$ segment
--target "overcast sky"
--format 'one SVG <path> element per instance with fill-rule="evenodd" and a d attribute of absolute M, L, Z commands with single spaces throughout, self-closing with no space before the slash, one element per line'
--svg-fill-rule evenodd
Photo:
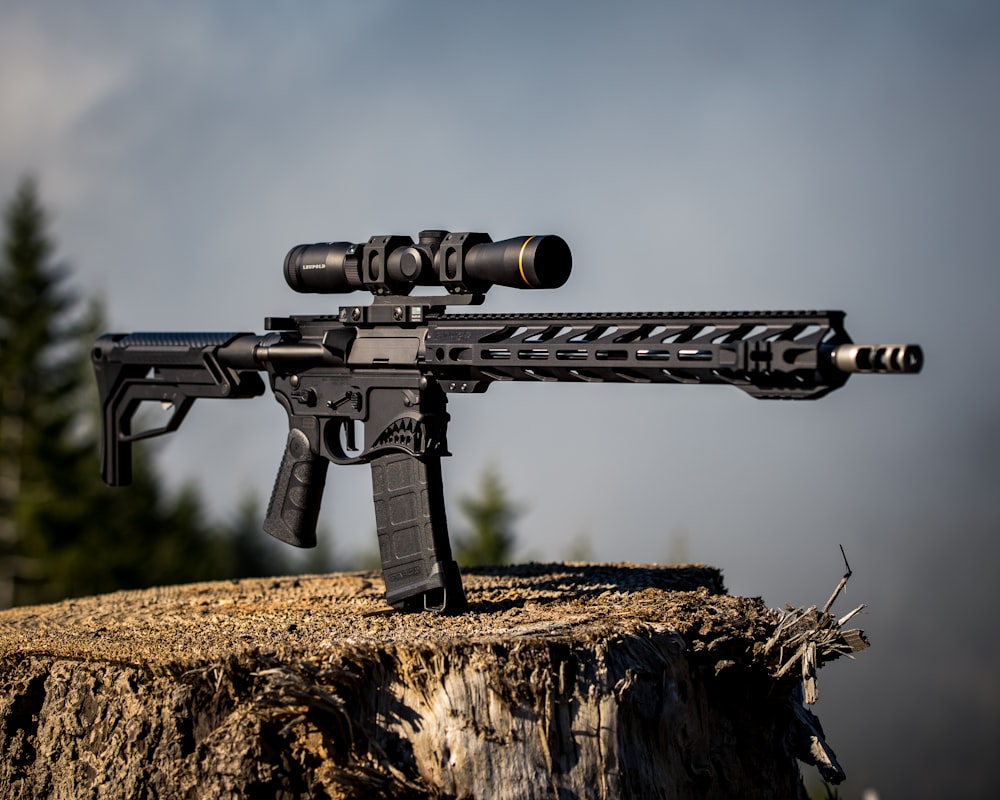
<path fill-rule="evenodd" d="M 83 292 L 103 297 L 114 330 L 262 330 L 264 316 L 330 311 L 339 301 L 293 294 L 281 279 L 282 258 L 293 244 L 440 228 L 510 235 L 558 232 L 574 250 L 574 274 L 556 293 L 494 289 L 483 311 L 590 311 L 833 308 L 847 310 L 847 328 L 856 341 L 920 342 L 928 362 L 921 377 L 859 377 L 817 404 L 760 402 L 725 387 L 502 385 L 483 396 L 452 398 L 446 478 L 451 507 L 492 461 L 526 512 L 519 531 L 523 556 L 560 559 L 583 537 L 598 560 L 663 562 L 678 554 L 721 567 L 731 592 L 763 596 L 770 605 L 823 603 L 842 573 L 841 543 L 855 571 L 845 604 L 870 603 L 863 623 L 875 645 L 853 664 L 831 667 L 818 711 L 856 781 L 908 788 L 887 755 L 898 722 L 869 712 L 877 690 L 903 709 L 918 685 L 947 722 L 906 724 L 908 747 L 931 750 L 960 711 L 986 743 L 998 744 L 1000 653 L 995 592 L 984 593 L 998 562 L 996 317 L 1000 285 L 1000 14 L 990 2 L 691 3 L 307 1 L 285 3 L 5 0 L 0 10 L 0 190 L 8 198 L 24 173 L 37 175 L 57 240 Z M 286 422 L 279 406 L 265 398 L 248 403 L 199 402 L 182 429 L 158 450 L 173 483 L 197 480 L 221 516 L 248 490 L 267 498 L 284 444 Z M 322 517 L 342 554 L 371 546 L 375 536 L 368 470 L 332 468 Z M 949 660 L 920 665 L 930 628 Z M 933 688 L 961 676 L 955 698 Z"/>

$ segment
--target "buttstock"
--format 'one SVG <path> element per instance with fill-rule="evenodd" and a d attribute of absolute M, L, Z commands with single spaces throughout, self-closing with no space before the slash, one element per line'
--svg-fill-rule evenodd
<path fill-rule="evenodd" d="M 228 333 L 153 333 L 105 334 L 96 341 L 91 354 L 100 399 L 103 431 L 102 438 L 101 474 L 105 482 L 113 486 L 129 485 L 132 479 L 132 442 L 172 432 L 179 427 L 196 398 L 209 397 L 232 399 L 260 396 L 266 390 L 265 384 L 253 367 L 252 351 L 258 338 L 252 334 Z M 133 419 L 144 403 L 158 403 L 171 413 L 164 423 L 133 433 Z"/>

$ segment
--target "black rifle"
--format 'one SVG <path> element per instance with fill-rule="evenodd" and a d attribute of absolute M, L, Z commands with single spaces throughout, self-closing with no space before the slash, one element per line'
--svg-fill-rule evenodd
<path fill-rule="evenodd" d="M 294 546 L 312 548 L 328 464 L 371 463 L 378 538 L 387 600 L 396 609 L 459 612 L 467 607 L 460 574 L 451 554 L 443 496 L 440 458 L 447 455 L 447 393 L 482 393 L 495 381 L 535 381 L 728 384 L 762 399 L 816 399 L 842 386 L 851 373 L 917 373 L 923 357 L 918 345 L 857 345 L 845 333 L 843 311 L 579 314 L 448 314 L 450 304 L 479 305 L 492 284 L 521 288 L 556 288 L 568 280 L 572 258 L 567 244 L 558 236 L 526 236 L 493 243 L 487 234 L 422 231 L 416 244 L 407 236 L 375 236 L 365 244 L 329 243 L 296 246 L 286 256 L 283 272 L 290 287 L 299 292 L 334 293 L 368 290 L 375 296 L 372 304 L 341 307 L 336 315 L 266 318 L 267 333 L 152 333 L 106 334 L 96 342 L 92 355 L 103 409 L 102 476 L 111 486 L 131 483 L 131 442 L 176 430 L 197 397 L 248 398 L 265 393 L 259 371 L 267 371 L 272 391 L 289 416 L 290 433 L 264 523 L 264 531 Z M 142 404 L 153 400 L 174 409 L 163 426 L 132 433 L 132 418 Z M 408 296 L 415 285 L 444 286 L 448 295 Z"/>

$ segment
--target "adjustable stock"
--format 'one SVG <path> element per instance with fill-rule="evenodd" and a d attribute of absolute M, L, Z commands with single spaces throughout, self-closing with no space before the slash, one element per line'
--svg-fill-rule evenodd
<path fill-rule="evenodd" d="M 136 441 L 176 431 L 197 397 L 246 398 L 262 395 L 266 388 L 260 376 L 252 368 L 252 349 L 258 337 L 241 333 L 135 333 L 130 334 L 107 334 L 99 338 L 91 352 L 100 398 L 103 423 L 101 473 L 105 482 L 113 486 L 129 485 L 132 479 L 131 444 Z M 133 417 L 144 402 L 156 402 L 173 410 L 168 421 L 161 426 L 132 433 Z"/>

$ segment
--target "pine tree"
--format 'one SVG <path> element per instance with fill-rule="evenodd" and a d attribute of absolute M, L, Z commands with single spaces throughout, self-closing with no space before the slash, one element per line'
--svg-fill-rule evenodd
<path fill-rule="evenodd" d="M 99 478 L 97 399 L 89 359 L 89 347 L 102 323 L 97 305 L 86 305 L 67 288 L 68 269 L 53 260 L 54 245 L 47 233 L 47 221 L 33 181 L 27 178 L 19 187 L 4 216 L 5 231 L 0 268 L 0 607 L 129 588 L 284 571 L 281 561 L 271 553 L 237 551 L 241 541 L 208 522 L 200 494 L 191 486 L 170 497 L 163 491 L 146 450 L 135 448 L 133 485 L 128 490 L 107 488 Z"/>
<path fill-rule="evenodd" d="M 53 244 L 45 234 L 45 216 L 37 198 L 34 182 L 26 178 L 4 214 L 5 231 L 0 272 L 0 522 L 5 553 L 4 594 L 0 602 L 13 603 L 19 582 L 36 576 L 41 565 L 30 555 L 37 550 L 40 520 L 43 513 L 59 513 L 48 504 L 62 502 L 62 494 L 52 489 L 70 484 L 73 463 L 80 455 L 70 436 L 75 416 L 70 404 L 78 384 L 78 360 L 71 343 L 79 339 L 81 319 L 71 319 L 75 298 L 64 288 L 65 269 L 52 261 Z"/>
<path fill-rule="evenodd" d="M 515 542 L 514 523 L 521 514 L 521 509 L 510 500 L 495 466 L 487 466 L 481 475 L 477 494 L 460 497 L 458 504 L 469 529 L 467 533 L 456 538 L 454 549 L 455 559 L 461 566 L 480 565 L 494 565 L 508 563 L 511 559 Z"/>

